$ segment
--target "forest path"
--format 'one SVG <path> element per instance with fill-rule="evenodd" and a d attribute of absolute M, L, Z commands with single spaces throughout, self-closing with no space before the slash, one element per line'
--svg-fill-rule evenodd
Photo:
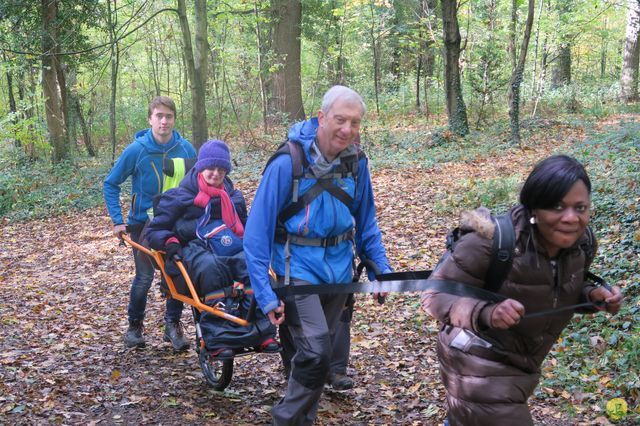
<path fill-rule="evenodd" d="M 26 424 L 146 424 L 261 424 L 270 422 L 270 407 L 279 400 L 286 386 L 278 356 L 258 355 L 236 359 L 233 381 L 225 392 L 215 392 L 204 382 L 194 350 L 176 355 L 162 339 L 164 304 L 155 285 L 150 293 L 146 324 L 146 350 L 126 350 L 123 344 L 129 287 L 134 272 L 130 249 L 119 246 L 110 233 L 111 225 L 104 208 L 86 211 L 80 216 L 44 217 L 37 221 L 2 225 L 3 244 L 0 250 L 0 411 L 1 423 Z M 327 391 L 322 399 L 317 424 L 440 424 L 445 414 L 435 351 L 436 323 L 420 312 L 417 294 L 391 295 L 384 306 L 375 305 L 368 296 L 360 295 L 356 304 L 350 370 L 357 388 L 343 393 Z M 535 162 L 569 143 L 570 138 L 545 135 L 530 137 L 527 149 L 512 148 L 464 162 L 440 164 L 432 168 L 374 169 L 372 174 L 379 221 L 392 265 L 396 270 L 427 269 L 435 265 L 444 245 L 444 234 L 457 223 L 454 216 L 437 207 L 458 193 L 464 179 L 488 179 L 507 174 L 522 180 Z M 586 407 L 575 411 L 584 418 L 568 418 L 561 406 L 578 402 L 551 398 L 529 400 L 537 425 L 594 424 L 595 415 Z M 258 181 L 240 179 L 235 183 L 252 198 Z M 195 334 L 189 309 L 183 316 L 190 337 Z M 584 137 L 577 129 L 565 129 L 557 134 L 571 132 L 573 140 Z"/>

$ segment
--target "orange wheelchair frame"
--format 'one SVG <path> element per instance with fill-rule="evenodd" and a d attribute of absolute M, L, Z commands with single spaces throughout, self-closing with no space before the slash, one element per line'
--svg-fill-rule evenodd
<path fill-rule="evenodd" d="M 217 308 L 202 303 L 182 261 L 175 262 L 185 281 L 190 296 L 179 293 L 172 278 L 165 270 L 164 252 L 150 249 L 134 241 L 126 234 L 122 234 L 122 239 L 132 247 L 149 256 L 158 267 L 167 285 L 170 297 L 183 302 L 191 306 L 196 324 L 196 351 L 199 357 L 199 362 L 206 380 L 215 389 L 221 391 L 227 387 L 231 380 L 233 372 L 233 359 L 219 359 L 209 354 L 205 347 L 204 339 L 202 337 L 199 324 L 200 313 L 205 311 L 241 326 L 249 326 L 250 322 L 246 319 L 237 317 Z M 247 348 L 235 351 L 237 356 L 247 355 L 256 351 Z M 250 317 L 255 307 L 254 299 L 248 317 Z M 244 294 L 253 295 L 253 290 L 247 289 Z"/>

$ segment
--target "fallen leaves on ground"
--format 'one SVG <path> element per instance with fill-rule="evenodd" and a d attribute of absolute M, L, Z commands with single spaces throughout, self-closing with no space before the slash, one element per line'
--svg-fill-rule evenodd
<path fill-rule="evenodd" d="M 0 336 L 0 413 L 6 422 L 17 424 L 240 424 L 270 424 L 270 408 L 284 393 L 285 381 L 278 355 L 256 355 L 237 359 L 232 383 L 225 392 L 215 392 L 204 382 L 194 350 L 176 354 L 162 338 L 164 303 L 155 285 L 150 292 L 145 325 L 146 349 L 125 349 L 122 339 L 127 325 L 126 307 L 133 268 L 130 248 L 119 246 L 110 233 L 111 224 L 104 209 L 94 209 L 78 215 L 49 218 L 23 223 L 2 223 L 3 246 L 0 250 Z M 444 416 L 444 392 L 440 381 L 434 342 L 437 324 L 420 312 L 418 294 L 391 295 L 385 305 L 379 307 L 367 295 L 359 295 L 352 330 L 353 338 L 349 373 L 355 377 L 356 389 L 342 393 L 327 391 L 320 402 L 318 424 L 439 424 Z M 379 222 L 392 265 L 396 270 L 427 269 L 433 266 L 444 248 L 444 235 L 457 221 L 455 213 L 434 213 L 431 201 L 444 192 L 455 192 L 463 178 L 488 179 L 504 173 L 524 177 L 533 164 L 563 143 L 556 140 L 533 140 L 525 151 L 514 148 L 495 157 L 410 170 L 376 169 L 372 172 Z M 560 389 L 543 389 L 550 399 L 530 399 L 537 425 L 566 425 L 568 420 L 558 401 L 571 399 Z M 577 422 L 608 424 L 605 414 L 586 407 L 576 410 Z M 254 179 L 235 182 L 251 196 L 258 184 Z M 188 308 L 182 316 L 190 336 L 195 335 Z M 589 396 L 574 396 L 573 404 L 589 404 Z"/>

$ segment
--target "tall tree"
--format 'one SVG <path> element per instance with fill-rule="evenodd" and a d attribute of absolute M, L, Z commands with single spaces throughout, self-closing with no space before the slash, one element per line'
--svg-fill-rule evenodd
<path fill-rule="evenodd" d="M 552 87 L 556 88 L 564 86 L 571 82 L 571 41 L 575 35 L 569 33 L 565 30 L 559 30 L 558 51 L 557 56 L 555 59 L 555 64 L 552 75 Z M 558 15 L 559 27 L 564 29 L 569 25 L 572 14 L 572 10 L 573 0 L 559 0 L 556 4 Z"/>
<path fill-rule="evenodd" d="M 535 0 L 528 0 L 528 13 L 525 25 L 523 38 L 520 47 L 519 58 L 513 71 L 510 83 L 509 100 L 509 112 L 511 135 L 511 142 L 519 144 L 521 140 L 520 133 L 519 115 L 520 101 L 520 88 L 524 74 L 524 70 L 529 43 L 534 17 Z M 514 8 L 517 8 L 517 2 L 514 0 L 512 4 Z M 513 12 L 511 17 L 517 19 L 517 13 Z M 512 23 L 513 27 L 515 27 L 515 23 Z"/>
<path fill-rule="evenodd" d="M 475 37 L 476 41 L 472 59 L 467 74 L 473 92 L 480 97 L 480 103 L 477 113 L 477 127 L 486 119 L 485 107 L 491 104 L 495 93 L 506 85 L 509 80 L 509 75 L 505 73 L 505 68 L 501 65 L 507 61 L 506 54 L 503 47 L 504 36 L 500 28 L 498 13 L 498 0 L 483 0 L 474 4 L 474 14 L 483 25 L 482 30 Z"/>
<path fill-rule="evenodd" d="M 116 131 L 116 100 L 118 76 L 120 52 L 120 48 L 118 38 L 116 27 L 118 23 L 118 18 L 116 0 L 113 0 L 113 10 L 111 0 L 107 0 L 107 22 L 110 45 L 111 61 L 111 80 L 110 91 L 109 114 L 109 123 L 111 146 L 111 162 L 115 162 L 115 155 L 117 142 Z"/>
<path fill-rule="evenodd" d="M 206 117 L 205 86 L 207 71 L 208 50 L 207 29 L 207 7 L 206 0 L 195 0 L 194 5 L 196 26 L 195 39 L 195 51 L 192 46 L 191 35 L 187 14 L 185 0 L 178 0 L 178 12 L 182 33 L 185 60 L 189 77 L 192 101 L 192 142 L 197 149 L 208 139 L 208 125 Z"/>
<path fill-rule="evenodd" d="M 303 119 L 305 116 L 302 98 L 301 71 L 301 34 L 302 4 L 300 0 L 271 0 L 272 12 L 273 38 L 272 42 L 275 64 L 277 68 L 273 75 L 272 82 L 272 96 L 270 100 L 270 113 L 279 113 L 285 116 L 287 120 L 293 121 Z"/>
<path fill-rule="evenodd" d="M 419 20 L 420 31 L 419 32 L 419 51 L 417 59 L 416 78 L 416 108 L 421 109 L 420 88 L 421 80 L 423 76 L 425 81 L 424 86 L 424 102 L 426 114 L 429 115 L 429 108 L 427 94 L 434 73 L 436 54 L 436 43 L 437 19 L 436 14 L 437 0 L 420 0 L 417 13 Z"/>
<path fill-rule="evenodd" d="M 457 13 L 458 7 L 457 0 L 442 0 L 443 35 L 445 48 L 445 90 L 447 106 L 448 122 L 450 130 L 459 135 L 464 136 L 469 133 L 467 114 L 462 92 L 462 86 L 460 76 L 460 65 L 459 63 L 461 39 L 458 22 Z"/>
<path fill-rule="evenodd" d="M 18 122 L 18 114 L 16 100 L 14 94 L 13 72 L 11 68 L 7 67 L 5 74 L 7 82 L 7 90 L 9 105 L 9 111 L 11 114 L 11 123 L 14 125 Z M 14 139 L 14 144 L 16 147 L 20 147 L 22 142 L 17 135 Z M 9 61 L 5 52 L 3 52 L 2 57 L 4 62 L 9 63 Z"/>
<path fill-rule="evenodd" d="M 268 132 L 268 105 L 267 101 L 268 97 L 267 95 L 266 74 L 264 67 L 265 57 L 268 51 L 265 45 L 263 34 L 264 31 L 261 24 L 263 22 L 259 13 L 257 0 L 254 0 L 255 31 L 256 35 L 257 51 L 257 57 L 258 79 L 260 90 L 260 97 L 263 125 L 263 131 Z"/>
<path fill-rule="evenodd" d="M 638 100 L 638 70 L 640 59 L 640 45 L 639 41 L 640 31 L 640 0 L 628 0 L 628 7 L 626 33 L 624 52 L 624 56 L 621 79 L 621 99 L 627 102 Z"/>
<path fill-rule="evenodd" d="M 404 21 L 402 14 L 402 2 L 399 0 L 392 0 L 392 8 L 391 27 L 389 37 L 389 41 L 391 52 L 391 58 L 389 71 L 392 77 L 390 84 L 390 88 L 394 91 L 399 90 L 402 69 L 401 64 L 402 57 L 401 40 L 402 34 L 400 29 L 403 27 Z"/>
<path fill-rule="evenodd" d="M 56 58 L 58 26 L 57 20 L 58 4 L 56 0 L 41 0 L 42 36 L 42 84 L 45 101 L 46 119 L 49 132 L 49 136 L 53 149 L 53 155 L 52 159 L 54 163 L 58 163 L 65 159 L 68 155 L 68 146 L 66 142 L 64 121 L 61 96 L 60 94 L 64 87 L 61 87 L 58 79 Z"/>
<path fill-rule="evenodd" d="M 380 32 L 377 28 L 376 21 L 377 21 L 376 14 L 376 9 L 374 0 L 369 1 L 369 7 L 371 18 L 369 30 L 373 61 L 373 78 L 375 99 L 376 113 L 379 114 L 380 110 L 379 102 L 380 82 Z"/>

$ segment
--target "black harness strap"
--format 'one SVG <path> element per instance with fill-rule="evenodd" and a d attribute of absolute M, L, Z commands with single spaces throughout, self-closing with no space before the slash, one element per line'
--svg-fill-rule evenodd
<path fill-rule="evenodd" d="M 493 303 L 498 303 L 508 299 L 500 294 L 488 291 L 482 288 L 466 285 L 459 282 L 447 280 L 428 279 L 432 271 L 410 271 L 385 274 L 377 276 L 377 281 L 364 283 L 340 283 L 297 285 L 287 285 L 272 289 L 281 300 L 296 295 L 359 293 L 420 292 L 428 290 L 464 297 L 468 297 L 487 301 Z M 522 319 L 553 315 L 560 312 L 584 308 L 591 308 L 595 309 L 604 306 L 603 302 L 587 302 L 525 314 Z M 595 283 L 611 290 L 605 280 L 589 272 L 586 276 Z"/>
<path fill-rule="evenodd" d="M 284 223 L 293 216 L 308 205 L 325 191 L 329 192 L 333 196 L 350 208 L 354 198 L 332 182 L 333 174 L 331 179 L 318 179 L 314 185 L 295 201 L 282 210 L 278 217 L 279 223 Z"/>
<path fill-rule="evenodd" d="M 284 224 L 288 220 L 310 203 L 316 198 L 325 190 L 321 184 L 321 180 L 318 180 L 315 184 L 300 197 L 298 197 L 297 201 L 293 202 L 281 211 L 278 217 L 279 222 Z"/>
<path fill-rule="evenodd" d="M 318 181 L 324 189 L 337 199 L 350 208 L 353 202 L 353 198 L 349 194 L 339 187 L 334 184 L 331 180 L 327 179 L 322 179 Z"/>
<path fill-rule="evenodd" d="M 339 235 L 325 238 L 317 238 L 303 237 L 291 234 L 287 234 L 283 229 L 276 229 L 274 241 L 283 244 L 289 243 L 297 245 L 317 247 L 333 247 L 345 241 L 351 241 L 355 238 L 355 233 L 353 229 Z"/>
<path fill-rule="evenodd" d="M 485 279 L 485 289 L 492 292 L 498 292 L 508 274 L 512 266 L 515 243 L 515 232 L 510 213 L 505 214 L 493 217 L 495 224 L 494 235 L 492 245 L 492 254 Z"/>
<path fill-rule="evenodd" d="M 455 281 L 441 280 L 414 279 L 416 280 L 395 280 L 379 281 L 360 283 L 344 283 L 297 285 L 293 285 L 278 287 L 273 289 L 277 296 L 282 299 L 295 295 L 324 294 L 367 293 L 410 292 L 418 292 L 428 290 L 432 290 L 465 297 L 471 297 L 494 302 L 499 302 L 507 299 L 504 296 L 494 293 L 489 292 L 481 288 L 466 285 Z"/>

